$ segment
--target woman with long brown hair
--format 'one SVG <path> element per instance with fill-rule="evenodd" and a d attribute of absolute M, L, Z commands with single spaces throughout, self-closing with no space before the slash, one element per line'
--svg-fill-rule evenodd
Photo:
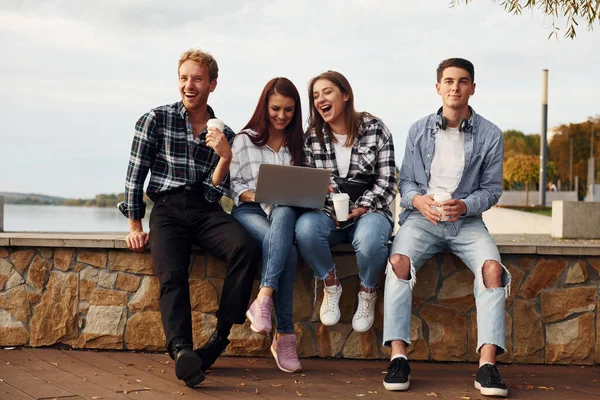
<path fill-rule="evenodd" d="M 350 206 L 346 222 L 338 222 L 331 198 L 327 198 L 324 209 L 305 212 L 297 221 L 296 234 L 299 251 L 305 261 L 313 268 L 316 278 L 324 280 L 324 295 L 320 310 L 320 320 L 325 325 L 335 325 L 340 319 L 339 300 L 343 291 L 336 274 L 330 246 L 344 242 L 350 242 L 355 250 L 361 283 L 357 309 L 352 320 L 353 329 L 358 332 L 365 332 L 373 326 L 377 283 L 388 258 L 388 243 L 392 230 L 392 214 L 389 207 L 396 195 L 396 176 L 392 135 L 384 123 L 379 119 L 366 112 L 357 112 L 354 107 L 354 95 L 349 82 L 340 72 L 328 71 L 310 80 L 309 88 L 310 115 L 305 140 L 306 166 L 331 170 L 330 192 L 348 193 Z"/>
<path fill-rule="evenodd" d="M 271 351 L 280 369 L 286 372 L 297 372 L 302 369 L 297 354 L 292 313 L 293 291 L 298 254 L 294 241 L 294 229 L 299 211 L 293 207 L 255 203 L 254 199 L 259 167 L 263 163 L 300 166 L 304 164 L 302 118 L 299 94 L 292 82 L 285 78 L 279 77 L 271 80 L 265 85 L 253 115 L 243 130 L 235 137 L 232 147 L 233 156 L 230 167 L 231 195 L 235 205 L 231 213 L 251 234 L 262 249 L 263 260 L 260 289 L 257 296 L 245 315 L 251 322 L 251 330 L 264 335 L 269 335 L 272 329 L 271 314 L 274 305 L 277 322 L 277 332 L 274 336 Z"/>

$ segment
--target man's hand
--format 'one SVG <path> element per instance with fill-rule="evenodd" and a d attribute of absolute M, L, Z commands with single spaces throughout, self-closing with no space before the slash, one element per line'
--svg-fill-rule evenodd
<path fill-rule="evenodd" d="M 129 249 L 135 252 L 143 252 L 148 244 L 149 242 L 149 235 L 143 231 L 141 220 L 131 220 L 130 218 L 129 223 L 130 229 L 130 233 L 126 237 L 126 241 Z"/>
<path fill-rule="evenodd" d="M 435 225 L 439 222 L 441 218 L 441 214 L 437 211 L 431 206 L 440 207 L 441 205 L 433 200 L 433 195 L 418 195 L 418 194 L 413 197 L 412 203 L 414 208 L 421 212 L 424 217 Z"/>
<path fill-rule="evenodd" d="M 465 214 L 467 211 L 466 205 L 463 200 L 451 200 L 444 202 L 443 207 L 445 215 L 449 217 L 448 222 L 455 222 L 459 219 L 461 215 Z"/>
<path fill-rule="evenodd" d="M 367 207 L 358 207 L 353 210 L 350 213 L 347 218 L 350 219 L 357 219 L 364 214 L 368 212 L 369 208 Z"/>
<path fill-rule="evenodd" d="M 218 129 L 214 127 L 209 127 L 206 136 L 206 145 L 211 148 L 222 158 L 227 160 L 231 160 L 232 154 L 230 146 L 224 134 Z"/>

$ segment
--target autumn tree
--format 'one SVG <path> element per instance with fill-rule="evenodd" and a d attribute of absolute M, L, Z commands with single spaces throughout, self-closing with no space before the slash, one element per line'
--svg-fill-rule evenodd
<path fill-rule="evenodd" d="M 515 130 L 508 130 L 504 132 L 504 160 L 519 154 L 530 155 L 539 155 L 540 151 L 540 135 L 538 134 L 525 135 L 523 132 Z"/>
<path fill-rule="evenodd" d="M 594 26 L 600 22 L 600 0 L 491 0 L 501 6 L 508 12 L 515 15 L 520 15 L 526 9 L 537 9 L 547 16 L 552 18 L 552 31 L 548 37 L 558 37 L 558 32 L 560 29 L 555 23 L 557 19 L 566 18 L 565 24 L 566 30 L 564 36 L 573 39 L 576 37 L 576 28 L 582 21 L 586 23 L 588 30 L 593 30 Z M 463 0 L 450 0 L 451 8 L 461 4 Z M 464 4 L 468 4 L 471 0 L 464 0 Z"/>
<path fill-rule="evenodd" d="M 529 184 L 533 183 L 534 185 L 539 183 L 539 179 L 540 163 L 539 156 L 519 154 L 509 158 L 504 161 L 503 172 L 503 179 L 510 187 L 520 184 L 524 184 L 526 193 L 525 201 L 525 205 L 529 205 Z M 556 168 L 552 162 L 548 162 L 547 167 L 547 178 L 549 182 L 554 181 L 556 174 Z"/>

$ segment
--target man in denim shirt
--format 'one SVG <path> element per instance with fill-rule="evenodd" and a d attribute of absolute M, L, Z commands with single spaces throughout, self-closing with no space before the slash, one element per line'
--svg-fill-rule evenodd
<path fill-rule="evenodd" d="M 507 396 L 507 387 L 501 379 L 495 365 L 496 355 L 506 352 L 504 318 L 505 301 L 510 285 L 510 275 L 501 263 L 499 252 L 482 219 L 482 213 L 497 203 L 502 190 L 503 134 L 499 128 L 476 113 L 468 104 L 470 96 L 475 93 L 474 70 L 472 63 L 464 59 L 452 58 L 443 61 L 438 67 L 436 89 L 444 104 L 438 111 L 414 123 L 409 130 L 404 158 L 400 172 L 399 187 L 402 199 L 401 205 L 405 210 L 400 217 L 400 228 L 394 240 L 386 272 L 384 307 L 384 345 L 392 347 L 390 364 L 383 384 L 387 390 L 408 390 L 410 383 L 410 369 L 407 357 L 407 347 L 410 343 L 410 329 L 412 290 L 416 281 L 416 272 L 425 262 L 445 246 L 463 260 L 475 275 L 474 288 L 477 309 L 478 335 L 477 350 L 480 354 L 480 367 L 474 383 L 483 395 Z"/>

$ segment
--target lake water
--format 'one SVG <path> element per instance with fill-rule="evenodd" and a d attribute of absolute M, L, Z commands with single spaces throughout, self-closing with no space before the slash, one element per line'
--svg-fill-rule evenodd
<path fill-rule="evenodd" d="M 128 232 L 128 220 L 121 214 L 117 208 L 104 208 L 68 206 L 34 205 L 24 205 L 4 204 L 4 231 L 53 232 Z M 143 221 L 144 231 L 148 232 L 148 220 L 151 210 L 147 210 L 146 217 Z"/>

